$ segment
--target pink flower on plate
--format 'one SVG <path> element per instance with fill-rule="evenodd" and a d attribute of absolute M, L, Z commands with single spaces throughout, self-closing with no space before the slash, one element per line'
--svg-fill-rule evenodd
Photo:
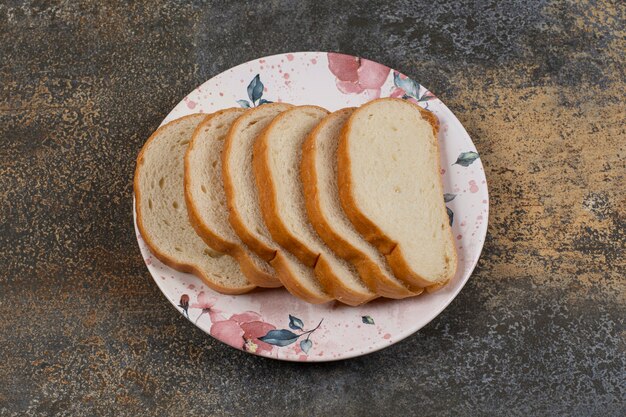
<path fill-rule="evenodd" d="M 254 352 L 259 352 L 263 351 L 270 352 L 273 348 L 273 346 L 258 339 L 264 336 L 271 330 L 275 330 L 276 327 L 268 323 L 261 321 L 250 322 L 241 324 L 241 327 L 244 332 L 244 338 L 246 342 L 245 348 L 249 351 Z"/>
<path fill-rule="evenodd" d="M 248 322 L 257 321 L 261 320 L 261 317 L 257 312 L 248 311 L 246 312 L 232 315 L 229 320 L 233 320 L 240 324 L 246 323 Z"/>
<path fill-rule="evenodd" d="M 358 94 L 365 92 L 372 98 L 376 98 L 380 97 L 381 89 L 389 74 L 390 68 L 372 61 L 353 56 L 335 53 L 328 53 L 329 70 L 336 76 L 336 84 L 339 90 L 345 94 Z"/>
<path fill-rule="evenodd" d="M 405 97 L 405 91 L 402 89 L 397 87 L 391 92 L 390 97 L 395 98 L 402 98 L 404 95 Z M 414 102 L 417 103 L 417 102 L 418 101 L 411 97 L 411 98 L 408 99 Z"/>
<path fill-rule="evenodd" d="M 242 313 L 233 315 L 227 320 L 218 321 L 213 323 L 210 330 L 211 335 L 236 348 L 246 350 L 253 353 L 263 351 L 270 352 L 274 347 L 258 339 L 265 335 L 271 330 L 277 329 L 276 327 L 261 320 L 261 316 L 257 313 L 249 311 Z"/>
<path fill-rule="evenodd" d="M 213 297 L 209 297 L 203 290 L 197 295 L 197 302 L 190 305 L 191 308 L 203 310 L 197 317 L 195 322 L 197 324 L 200 318 L 204 315 L 208 313 L 210 317 L 212 323 L 214 323 L 225 320 L 220 311 L 214 308 L 217 299 Z"/>
<path fill-rule="evenodd" d="M 238 323 L 232 320 L 226 320 L 215 323 L 213 323 L 210 330 L 210 334 L 225 343 L 238 349 L 243 349 L 244 340 L 243 338 L 244 332 Z"/>

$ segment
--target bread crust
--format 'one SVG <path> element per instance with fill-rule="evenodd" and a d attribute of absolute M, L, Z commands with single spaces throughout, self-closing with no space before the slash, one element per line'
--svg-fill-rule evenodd
<path fill-rule="evenodd" d="M 303 147 L 301 171 L 301 179 L 303 184 L 306 207 L 309 219 L 316 231 L 324 241 L 337 255 L 353 264 L 364 282 L 370 290 L 384 297 L 399 299 L 419 295 L 423 290 L 417 288 L 413 291 L 403 285 L 389 279 L 376 262 L 347 240 L 333 227 L 331 221 L 327 219 L 321 207 L 320 194 L 317 178 L 316 158 L 318 141 L 317 136 L 331 119 L 335 113 L 352 113 L 356 108 L 345 108 L 329 115 L 320 122 L 308 136 Z M 327 285 L 333 286 L 332 282 L 325 280 Z"/>
<path fill-rule="evenodd" d="M 348 305 L 360 305 L 376 297 L 375 295 L 366 295 L 361 292 L 356 292 L 352 289 L 345 286 L 337 276 L 333 269 L 320 254 L 311 250 L 289 231 L 282 220 L 278 208 L 278 198 L 275 186 L 272 180 L 269 158 L 268 137 L 270 131 L 275 126 L 286 116 L 286 111 L 272 121 L 256 141 L 253 156 L 253 167 L 259 193 L 262 214 L 273 238 L 282 246 L 286 248 L 306 265 L 314 268 L 315 274 L 325 291 L 330 294 L 336 299 Z M 301 106 L 319 109 L 326 110 L 316 106 Z"/>
<path fill-rule="evenodd" d="M 291 233 L 282 221 L 278 207 L 278 197 L 272 178 L 268 152 L 269 131 L 285 117 L 287 112 L 283 112 L 272 121 L 257 139 L 254 146 L 253 159 L 253 169 L 259 192 L 259 197 L 262 215 L 271 234 L 273 239 L 282 246 L 287 248 L 306 265 L 313 268 L 318 260 L 319 254 L 312 250 L 297 237 Z M 307 107 L 322 110 L 328 113 L 328 111 L 318 106 L 301 106 L 296 108 Z"/>
<path fill-rule="evenodd" d="M 270 246 L 260 240 L 249 230 L 237 211 L 235 204 L 235 187 L 228 173 L 230 154 L 233 150 L 233 143 L 235 139 L 235 134 L 243 124 L 248 122 L 255 109 L 248 112 L 234 122 L 226 137 L 222 154 L 222 171 L 229 212 L 229 220 L 235 231 L 246 245 L 254 252 L 269 263 L 275 269 L 277 278 L 291 294 L 313 304 L 319 304 L 331 301 L 333 299 L 329 294 L 312 292 L 302 285 L 301 281 L 298 277 L 298 273 L 291 268 L 292 261 L 280 246 Z M 264 109 L 268 106 L 280 106 L 284 108 L 293 107 L 286 103 L 263 104 Z"/>
<path fill-rule="evenodd" d="M 315 293 L 310 291 L 301 284 L 300 280 L 296 278 L 297 273 L 291 270 L 290 266 L 291 262 L 289 261 L 287 256 L 282 250 L 278 250 L 275 257 L 270 262 L 277 272 L 278 277 L 288 291 L 293 295 L 307 302 L 314 304 L 321 304 L 334 300 L 331 296 L 326 293 Z"/>
<path fill-rule="evenodd" d="M 246 293 L 257 287 L 252 284 L 240 287 L 226 287 L 218 283 L 211 278 L 209 272 L 194 264 L 183 263 L 178 260 L 163 253 L 154 243 L 144 227 L 143 220 L 141 200 L 141 191 L 139 183 L 139 178 L 143 162 L 144 154 L 151 143 L 163 130 L 190 118 L 207 117 L 203 114 L 191 114 L 170 122 L 156 130 L 148 139 L 138 155 L 133 183 L 135 198 L 135 207 L 137 226 L 144 241 L 154 256 L 165 264 L 179 271 L 196 275 L 210 288 L 218 292 L 225 294 L 233 295 Z"/>
<path fill-rule="evenodd" d="M 196 232 L 208 246 L 215 250 L 231 256 L 238 262 L 243 273 L 251 283 L 260 287 L 271 288 L 282 287 L 282 283 L 273 275 L 259 268 L 251 258 L 244 248 L 234 242 L 229 241 L 214 233 L 209 226 L 203 222 L 198 208 L 192 194 L 191 187 L 191 170 L 188 161 L 195 144 L 203 129 L 213 118 L 226 113 L 244 113 L 245 109 L 234 108 L 230 108 L 219 111 L 207 116 L 196 128 L 185 154 L 184 173 L 184 191 L 187 210 L 190 222 Z"/>
<path fill-rule="evenodd" d="M 233 228 L 245 244 L 264 260 L 270 262 L 276 255 L 276 248 L 270 246 L 261 240 L 251 231 L 250 231 L 238 212 L 235 202 L 235 187 L 229 174 L 230 166 L 230 154 L 233 150 L 233 144 L 235 140 L 235 134 L 239 129 L 254 113 L 255 109 L 248 112 L 234 122 L 227 135 L 222 152 L 222 173 L 229 214 L 229 220 Z M 269 103 L 262 106 L 292 106 L 286 103 Z"/>
<path fill-rule="evenodd" d="M 370 102 L 357 109 L 348 120 L 342 129 L 338 151 L 338 180 L 340 200 L 342 207 L 350 220 L 358 231 L 383 254 L 387 257 L 388 262 L 395 275 L 409 285 L 425 288 L 430 292 L 442 287 L 454 276 L 458 263 L 455 245 L 452 246 L 453 250 L 451 264 L 453 265 L 447 277 L 435 283 L 424 278 L 410 268 L 400 246 L 388 236 L 372 221 L 359 210 L 353 195 L 353 181 L 350 175 L 350 159 L 348 149 L 349 134 L 356 114 L 374 103 L 385 101 L 394 101 L 404 103 L 418 110 L 423 118 L 431 124 L 435 138 L 437 138 L 439 126 L 439 121 L 434 114 L 413 103 L 404 100 L 393 98 L 382 98 Z M 439 168 L 440 152 L 438 143 L 436 140 L 437 158 L 437 165 Z M 445 203 L 440 205 L 445 215 Z M 450 239 L 454 241 L 449 227 Z M 442 180 L 439 176 L 440 183 L 443 189 Z"/>
<path fill-rule="evenodd" d="M 344 285 L 342 281 L 337 278 L 335 272 L 323 255 L 320 255 L 314 269 L 315 275 L 328 293 L 332 294 L 335 299 L 345 304 L 352 306 L 356 306 L 364 304 L 378 297 L 378 294 L 372 293 L 370 297 L 365 296 L 361 293 L 357 293 L 350 288 Z"/>

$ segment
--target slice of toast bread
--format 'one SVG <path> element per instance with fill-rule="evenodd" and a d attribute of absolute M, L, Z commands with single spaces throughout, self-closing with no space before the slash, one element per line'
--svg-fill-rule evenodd
<path fill-rule="evenodd" d="M 252 170 L 252 151 L 254 142 L 261 131 L 278 115 L 293 106 L 286 103 L 273 103 L 260 106 L 249 111 L 233 123 L 226 138 L 222 155 L 222 164 L 223 178 L 229 213 L 229 220 L 235 231 L 247 245 L 264 259 L 268 261 L 275 257 L 276 245 L 271 238 L 261 215 L 258 200 L 258 193 Z"/>
<path fill-rule="evenodd" d="M 227 294 L 242 294 L 255 288 L 242 273 L 237 262 L 231 257 L 209 248 L 195 232 L 188 219 L 183 188 L 184 156 L 189 142 L 196 127 L 205 119 L 206 115 L 194 114 L 173 121 L 161 127 L 151 135 L 138 155 L 134 181 L 137 226 L 143 239 L 154 256 L 166 264 L 179 271 L 193 273 L 202 279 L 207 286 L 219 292 Z"/>
<path fill-rule="evenodd" d="M 449 281 L 456 271 L 457 263 L 457 254 L 443 199 L 443 188 L 440 174 L 439 153 L 437 138 L 437 118 L 430 112 L 406 100 L 387 98 L 372 101 L 354 111 L 342 129 L 338 152 L 338 181 L 341 204 L 346 214 L 357 230 L 385 256 L 396 277 L 412 285 L 433 289 L 440 287 Z"/>
<path fill-rule="evenodd" d="M 184 187 L 186 204 L 190 221 L 197 233 L 209 247 L 234 257 L 239 263 L 241 269 L 251 283 L 258 286 L 271 288 L 282 286 L 270 265 L 248 249 L 233 230 L 228 220 L 228 213 L 222 177 L 221 155 L 226 134 L 234 121 L 245 112 L 244 108 L 232 108 L 219 111 L 208 116 L 199 124 L 195 130 L 185 155 Z"/>
<path fill-rule="evenodd" d="M 283 103 L 263 104 L 246 112 L 233 123 L 226 138 L 222 155 L 222 171 L 229 212 L 229 220 L 234 230 L 249 248 L 275 268 L 278 277 L 288 291 L 310 303 L 324 303 L 332 300 L 315 277 L 312 269 L 303 264 L 271 238 L 261 213 L 259 202 L 259 195 L 252 168 L 253 147 L 259 133 L 278 115 L 293 106 Z"/>
<path fill-rule="evenodd" d="M 337 256 L 327 247 L 314 230 L 307 217 L 300 174 L 303 143 L 310 132 L 328 113 L 325 109 L 314 106 L 298 106 L 285 111 L 278 115 L 260 135 L 254 146 L 253 167 L 258 190 L 262 216 L 273 239 L 298 257 L 305 265 L 315 268 L 316 275 L 326 290 L 338 300 L 349 305 L 358 305 L 377 297 L 361 280 L 353 266 Z"/>
<path fill-rule="evenodd" d="M 422 290 L 417 288 L 412 290 L 394 276 L 384 257 L 358 233 L 341 208 L 337 183 L 337 151 L 341 129 L 355 108 L 345 108 L 326 116 L 313 130 L 305 141 L 302 153 L 301 175 L 307 212 L 311 223 L 318 234 L 335 253 L 355 266 L 366 285 L 374 292 L 384 297 L 400 299 L 420 294 Z"/>

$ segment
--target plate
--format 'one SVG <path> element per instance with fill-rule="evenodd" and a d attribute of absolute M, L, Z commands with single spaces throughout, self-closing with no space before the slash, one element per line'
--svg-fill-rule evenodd
<path fill-rule="evenodd" d="M 313 305 L 301 301 L 283 289 L 263 290 L 246 295 L 230 296 L 217 293 L 208 288 L 195 276 L 176 271 L 163 264 L 152 255 L 135 227 L 138 242 L 147 267 L 159 288 L 172 304 L 195 325 L 218 340 L 243 351 L 274 359 L 311 362 L 345 359 L 373 352 L 391 345 L 413 334 L 435 318 L 457 295 L 469 278 L 479 258 L 486 234 L 489 202 L 485 174 L 478 154 L 468 134 L 453 113 L 433 94 L 415 81 L 390 68 L 372 61 L 341 54 L 318 52 L 299 52 L 264 57 L 234 67 L 205 82 L 187 96 L 167 115 L 162 124 L 192 113 L 209 113 L 229 107 L 254 107 L 268 101 L 318 105 L 331 111 L 350 106 L 358 106 L 377 97 L 397 97 L 412 101 L 435 113 L 440 121 L 441 172 L 448 211 L 459 256 L 459 263 L 456 275 L 447 286 L 437 292 L 403 300 L 376 300 L 359 307 L 351 307 L 336 303 Z M 271 338 L 258 339 L 272 331 Z"/>

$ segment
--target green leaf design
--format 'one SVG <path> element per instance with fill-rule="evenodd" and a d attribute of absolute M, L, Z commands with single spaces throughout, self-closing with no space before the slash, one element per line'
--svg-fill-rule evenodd
<path fill-rule="evenodd" d="M 244 99 L 240 100 L 237 100 L 237 103 L 243 108 L 249 108 L 251 107 L 250 103 L 246 100 L 242 100 Z"/>
<path fill-rule="evenodd" d="M 374 325 L 375 323 L 372 317 L 368 315 L 364 316 L 362 316 L 362 322 L 365 324 Z"/>
<path fill-rule="evenodd" d="M 449 225 L 452 226 L 454 217 L 454 213 L 453 212 L 450 208 L 446 206 L 446 210 L 449 218 Z"/>
<path fill-rule="evenodd" d="M 250 99 L 253 104 L 262 97 L 263 93 L 264 86 L 260 79 L 260 74 L 257 74 L 250 83 L 247 88 L 247 92 Z"/>
<path fill-rule="evenodd" d="M 269 104 L 274 102 L 268 100 L 262 99 L 260 99 L 258 105 Z"/>
<path fill-rule="evenodd" d="M 471 151 L 467 151 L 469 152 L 462 152 L 457 159 L 457 160 L 453 165 L 457 164 L 463 166 L 463 167 L 467 167 L 472 164 L 475 160 L 479 158 L 479 154 L 477 152 Z"/>
<path fill-rule="evenodd" d="M 445 193 L 444 196 L 444 202 L 446 203 L 452 201 L 456 196 L 456 194 L 449 193 Z"/>
<path fill-rule="evenodd" d="M 308 353 L 313 345 L 313 342 L 309 339 L 305 339 L 300 342 L 300 347 L 305 354 L 309 354 Z"/>

